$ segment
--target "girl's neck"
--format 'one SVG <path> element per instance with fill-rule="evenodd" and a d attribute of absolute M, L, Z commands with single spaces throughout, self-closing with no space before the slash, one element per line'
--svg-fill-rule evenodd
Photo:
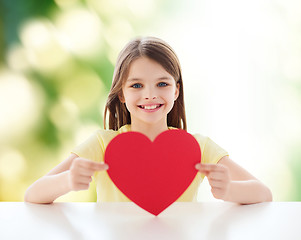
<path fill-rule="evenodd" d="M 131 131 L 134 131 L 139 132 L 145 135 L 152 141 L 154 141 L 154 140 L 158 135 L 164 131 L 168 130 L 168 128 L 167 124 L 161 124 L 163 123 L 157 124 L 141 124 L 143 123 L 138 124 L 132 123 L 131 126 Z"/>

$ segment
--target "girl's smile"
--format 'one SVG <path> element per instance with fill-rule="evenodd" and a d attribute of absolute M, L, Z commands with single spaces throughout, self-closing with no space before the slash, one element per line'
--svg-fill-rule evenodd
<path fill-rule="evenodd" d="M 145 105 L 138 105 L 138 107 L 148 112 L 151 112 L 156 111 L 164 105 L 162 104 L 149 104 Z"/>

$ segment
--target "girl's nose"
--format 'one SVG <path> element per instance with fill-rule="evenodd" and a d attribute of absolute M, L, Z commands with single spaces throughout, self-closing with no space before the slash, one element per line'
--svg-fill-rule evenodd
<path fill-rule="evenodd" d="M 156 99 L 157 97 L 156 91 L 155 91 L 152 89 L 145 89 L 144 96 L 144 98 L 148 100 L 152 99 Z"/>
<path fill-rule="evenodd" d="M 154 96 L 152 97 L 146 97 L 144 98 L 148 100 L 151 99 L 156 99 L 158 97 Z"/>

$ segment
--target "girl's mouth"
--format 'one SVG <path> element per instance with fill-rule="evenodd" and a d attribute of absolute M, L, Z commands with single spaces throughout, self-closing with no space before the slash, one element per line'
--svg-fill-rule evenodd
<path fill-rule="evenodd" d="M 138 105 L 139 108 L 147 110 L 154 110 L 159 108 L 164 105 L 162 104 L 155 104 L 153 105 Z"/>

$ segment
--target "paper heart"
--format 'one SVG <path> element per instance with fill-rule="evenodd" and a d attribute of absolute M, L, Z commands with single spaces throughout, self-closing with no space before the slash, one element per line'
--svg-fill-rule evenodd
<path fill-rule="evenodd" d="M 105 162 L 109 165 L 108 174 L 114 183 L 122 193 L 139 206 L 152 214 L 157 215 L 178 199 L 188 187 L 196 176 L 197 172 L 195 168 L 195 164 L 201 162 L 201 151 L 198 143 L 195 138 L 184 130 L 167 130 L 156 137 L 153 143 L 143 134 L 136 132 L 128 132 L 120 134 L 109 143 L 105 152 Z"/>

